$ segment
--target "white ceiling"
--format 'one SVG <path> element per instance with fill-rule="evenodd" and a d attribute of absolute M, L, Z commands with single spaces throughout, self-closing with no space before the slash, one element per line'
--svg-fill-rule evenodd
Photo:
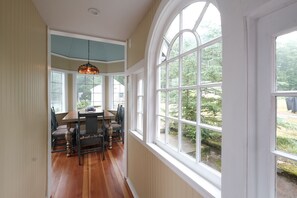
<path fill-rule="evenodd" d="M 117 41 L 126 41 L 131 35 L 140 21 L 145 15 L 152 4 L 153 0 L 32 0 L 44 20 L 51 30 L 61 31 L 74 34 L 90 36 L 105 39 Z M 98 9 L 100 13 L 97 15 L 93 15 L 88 12 L 89 7 Z"/>

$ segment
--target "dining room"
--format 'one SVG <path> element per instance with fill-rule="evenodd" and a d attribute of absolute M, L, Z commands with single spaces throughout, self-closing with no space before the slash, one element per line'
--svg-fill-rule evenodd
<path fill-rule="evenodd" d="M 124 156 L 124 122 L 123 118 L 125 114 L 125 77 L 124 73 L 125 67 L 125 43 L 105 39 L 101 39 L 56 31 L 51 31 L 51 66 L 49 82 L 51 113 L 54 115 L 50 118 L 55 121 L 56 127 L 52 128 L 51 169 L 51 197 L 78 197 L 82 196 L 95 197 L 133 197 L 130 190 L 124 179 L 124 171 L 125 167 Z M 87 129 L 87 114 L 92 115 L 98 114 L 96 130 L 104 128 L 103 149 L 82 153 L 87 147 L 96 148 L 100 142 L 99 140 L 94 144 L 83 147 L 78 145 L 81 139 L 86 139 L 90 136 L 77 136 Z M 86 67 L 95 68 L 92 72 Z M 104 112 L 102 117 L 102 114 L 100 118 L 100 112 Z M 100 188 L 94 188 L 99 184 Z M 113 185 L 115 188 L 108 187 Z M 104 158 L 100 155 L 103 153 Z"/>

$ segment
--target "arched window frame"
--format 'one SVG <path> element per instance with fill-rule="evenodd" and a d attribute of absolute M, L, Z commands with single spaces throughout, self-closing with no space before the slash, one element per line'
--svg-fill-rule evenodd
<path fill-rule="evenodd" d="M 155 23 L 156 25 L 152 31 L 150 36 L 154 39 L 149 40 L 148 44 L 147 55 L 147 60 L 148 66 L 146 69 L 148 86 L 147 89 L 147 118 L 144 122 L 146 127 L 146 142 L 149 144 L 153 144 L 158 145 L 158 147 L 170 154 L 204 178 L 209 181 L 219 189 L 221 188 L 221 174 L 218 172 L 205 165 L 196 163 L 193 167 L 193 164 L 183 161 L 187 158 L 177 156 L 156 140 L 156 131 L 158 131 L 157 123 L 156 119 L 158 104 L 156 101 L 157 79 L 157 70 L 156 70 L 158 63 L 161 46 L 164 33 L 166 32 L 174 18 L 186 7 L 191 4 L 197 2 L 203 2 L 210 3 L 217 7 L 216 3 L 213 1 L 194 1 L 192 0 L 188 1 L 184 1 L 172 2 L 164 7 L 166 9 L 171 11 L 159 13 L 155 14 L 160 16 Z M 185 32 L 192 32 L 189 30 L 181 30 L 172 40 L 170 48 L 174 43 L 177 38 L 180 38 L 179 35 Z M 221 36 L 202 46 L 204 47 L 207 45 L 212 45 L 213 43 L 222 42 L 222 38 Z M 210 128 L 221 132 L 221 127 L 214 127 Z M 195 48 L 185 53 L 189 54 L 196 50 Z M 197 43 L 199 42 L 199 36 L 194 33 L 196 37 Z M 221 82 L 214 85 L 217 86 L 221 86 Z M 200 51 L 201 47 L 200 45 L 197 49 Z M 180 57 L 180 53 L 177 58 L 178 60 Z M 197 109 L 197 115 L 200 113 Z M 151 108 L 152 106 L 157 108 Z M 165 17 L 165 13 L 167 13 Z M 163 20 L 159 20 L 163 18 Z M 185 56 L 184 54 L 181 56 Z M 197 121 L 198 123 L 198 116 Z"/>

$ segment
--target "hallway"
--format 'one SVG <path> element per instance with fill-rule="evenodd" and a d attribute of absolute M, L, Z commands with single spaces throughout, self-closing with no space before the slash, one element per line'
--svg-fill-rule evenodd
<path fill-rule="evenodd" d="M 101 153 L 95 153 L 85 154 L 82 167 L 78 165 L 78 159 L 76 155 L 71 157 L 66 157 L 65 153 L 52 153 L 52 171 L 51 198 L 93 198 L 98 198 L 102 197 L 107 198 L 134 198 L 124 178 L 123 168 L 124 166 L 123 158 L 124 148 L 122 143 L 117 143 L 117 142 L 113 144 L 113 149 L 106 152 L 105 160 L 103 162 L 100 157 L 102 157 Z"/>

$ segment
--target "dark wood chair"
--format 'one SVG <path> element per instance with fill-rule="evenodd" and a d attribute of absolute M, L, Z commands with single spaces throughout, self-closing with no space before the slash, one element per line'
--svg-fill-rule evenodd
<path fill-rule="evenodd" d="M 51 140 L 52 152 L 65 152 L 66 150 L 66 145 L 65 134 L 68 132 L 67 125 L 59 125 L 57 120 L 54 107 L 52 107 L 51 110 Z M 74 132 L 74 128 L 71 128 L 70 130 L 73 134 Z"/>
<path fill-rule="evenodd" d="M 104 116 L 104 112 L 102 112 L 82 113 L 78 112 L 78 121 L 76 129 L 76 140 L 78 155 L 79 161 L 79 165 L 81 165 L 81 159 L 84 154 L 92 152 L 96 152 L 100 150 L 102 151 L 103 159 L 104 161 L 105 157 L 104 153 L 105 149 L 105 142 L 104 138 L 106 129 L 105 126 Z M 98 117 L 102 118 L 102 123 L 100 127 L 99 126 L 98 121 Z"/>
<path fill-rule="evenodd" d="M 123 106 L 119 104 L 118 104 L 117 110 L 115 115 L 115 119 L 113 120 L 111 120 L 111 124 L 115 124 L 118 123 L 119 114 L 120 112 L 120 108 Z"/>
<path fill-rule="evenodd" d="M 124 117 L 125 111 L 123 106 L 121 105 L 119 109 L 118 117 L 117 118 L 117 122 L 112 122 L 110 123 L 112 127 L 113 131 L 113 141 L 122 141 L 124 144 Z"/>

